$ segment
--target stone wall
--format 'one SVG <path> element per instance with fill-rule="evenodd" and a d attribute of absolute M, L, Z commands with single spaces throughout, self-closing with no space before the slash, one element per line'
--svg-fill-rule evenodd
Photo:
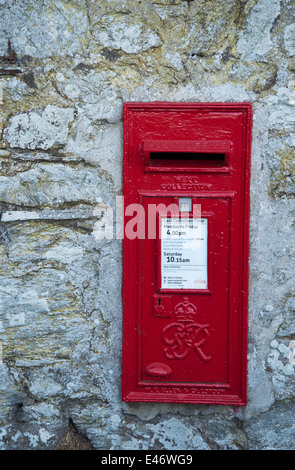
<path fill-rule="evenodd" d="M 295 297 L 294 286 L 295 166 L 295 6 L 292 0 L 25 0 L 0 0 L 0 277 L 0 449 L 53 449 L 57 448 L 114 449 L 295 449 L 294 403 Z M 228 406 L 125 403 L 121 401 L 121 341 L 122 325 L 121 288 L 121 240 L 99 239 L 95 235 L 102 203 L 115 208 L 116 197 L 121 195 L 122 165 L 122 106 L 125 101 L 155 101 L 252 102 L 254 111 L 251 190 L 251 247 L 250 258 L 248 406 L 238 409 Z"/>

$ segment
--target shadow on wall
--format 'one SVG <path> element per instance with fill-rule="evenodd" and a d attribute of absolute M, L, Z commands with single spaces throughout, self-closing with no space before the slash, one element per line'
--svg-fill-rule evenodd
<path fill-rule="evenodd" d="M 95 449 L 87 438 L 79 433 L 76 429 L 71 419 L 69 419 L 69 424 L 67 430 L 61 438 L 56 447 L 56 450 L 95 450 Z"/>

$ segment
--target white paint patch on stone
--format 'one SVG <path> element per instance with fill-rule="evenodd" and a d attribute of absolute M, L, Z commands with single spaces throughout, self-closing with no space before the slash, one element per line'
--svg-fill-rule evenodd
<path fill-rule="evenodd" d="M 1 222 L 10 222 L 14 221 L 31 220 L 39 219 L 39 214 L 38 212 L 30 211 L 8 211 L 1 214 Z"/>
<path fill-rule="evenodd" d="M 29 438 L 30 447 L 31 446 L 35 448 L 37 446 L 39 439 L 40 438 L 36 435 L 34 435 L 30 433 L 24 433 L 24 437 L 25 436 Z"/>
<path fill-rule="evenodd" d="M 7 53 L 7 41 L 9 37 L 18 54 L 28 54 L 40 58 L 65 55 L 71 56 L 80 49 L 82 45 L 82 38 L 86 36 L 89 25 L 87 14 L 87 10 L 84 6 L 85 4 L 82 0 L 75 6 L 70 2 L 43 0 L 41 3 L 28 0 L 25 2 L 20 1 L 14 2 L 13 7 L 10 1 L 6 1 L 10 8 L 3 8 L 0 17 L 0 29 L 2 33 L 0 36 L 0 55 Z"/>
<path fill-rule="evenodd" d="M 65 81 L 65 77 L 64 76 L 61 72 L 57 72 L 56 75 L 56 80 L 59 82 L 63 82 Z"/>
<path fill-rule="evenodd" d="M 177 69 L 177 70 L 181 70 L 182 68 L 182 64 L 181 57 L 179 53 L 175 53 L 173 54 L 167 53 L 165 57 L 167 61 L 171 63 L 173 67 Z"/>
<path fill-rule="evenodd" d="M 18 303 L 25 309 L 26 309 L 32 312 L 48 313 L 49 311 L 47 300 L 43 298 L 40 298 L 38 292 L 32 289 L 28 289 L 22 293 L 19 297 Z"/>
<path fill-rule="evenodd" d="M 267 362 L 271 367 L 273 369 L 277 379 L 280 375 L 283 376 L 290 376 L 294 375 L 294 366 L 295 360 L 293 364 L 290 360 L 291 355 L 290 347 L 290 343 L 288 346 L 283 343 L 279 343 L 276 341 L 272 341 L 271 345 L 272 347 L 270 354 L 269 354 Z M 294 344 L 295 346 L 295 341 Z"/>
<path fill-rule="evenodd" d="M 159 441 L 163 445 L 165 449 L 181 450 L 182 449 L 191 448 L 199 450 L 210 450 L 210 448 L 199 434 L 194 435 L 193 430 L 185 426 L 180 420 L 176 418 L 171 419 L 155 425 L 151 425 L 150 427 L 154 434 L 154 441 Z"/>
<path fill-rule="evenodd" d="M 1 428 L 0 431 L 0 449 L 4 449 L 5 447 L 5 445 L 3 441 L 3 436 L 4 438 L 7 434 L 7 432 L 5 428 Z"/>
<path fill-rule="evenodd" d="M 295 340 L 294 340 L 290 341 L 290 342 L 288 346 L 290 351 L 289 354 L 289 361 L 291 365 L 295 365 Z"/>
<path fill-rule="evenodd" d="M 285 105 L 278 105 L 274 107 L 271 110 L 269 118 L 269 123 L 270 127 L 276 129 L 280 129 L 288 127 L 293 127 L 295 124 L 295 108 L 291 106 Z"/>
<path fill-rule="evenodd" d="M 114 104 L 112 100 L 102 99 L 99 103 L 95 103 L 93 106 L 87 105 L 83 111 L 79 113 L 73 126 L 71 136 L 68 141 L 65 151 L 79 156 L 89 162 L 96 163 L 111 176 L 115 189 L 121 190 L 122 184 L 122 123 L 111 124 L 106 124 L 97 126 L 91 124 L 92 120 L 105 116 L 109 121 L 116 121 L 120 119 L 122 110 L 122 104 L 121 100 L 115 100 Z"/>
<path fill-rule="evenodd" d="M 9 211 L 2 213 L 1 218 L 1 222 L 27 221 L 30 220 L 63 220 L 86 219 L 92 217 L 92 211 L 86 210 L 74 210 L 70 211 L 62 210 L 43 210 L 38 212 L 34 211 Z"/>
<path fill-rule="evenodd" d="M 8 323 L 10 327 L 13 327 L 25 325 L 25 314 L 24 312 L 20 312 L 18 313 L 8 314 Z"/>
<path fill-rule="evenodd" d="M 113 94 L 103 96 L 101 93 L 97 98 L 97 100 L 93 103 L 89 103 L 85 105 L 85 111 L 88 118 L 95 121 L 99 119 L 108 121 L 110 123 L 116 123 L 121 120 L 122 114 L 122 101 L 120 98 L 116 98 Z"/>
<path fill-rule="evenodd" d="M 11 78 L 11 77 L 3 79 L 2 78 L 3 98 L 6 103 L 7 101 L 11 99 L 14 101 L 19 101 L 25 98 L 23 97 L 32 94 L 32 89 L 26 84 L 21 80 L 15 77 Z M 16 68 L 22 73 L 22 69 L 17 67 L 13 67 Z"/>
<path fill-rule="evenodd" d="M 239 35 L 239 39 L 237 45 L 238 52 L 245 58 L 249 60 L 254 60 L 269 53 L 272 47 L 271 33 L 270 33 L 273 23 L 280 13 L 280 0 L 259 0 L 257 4 L 252 9 L 247 21 L 246 27 Z"/>
<path fill-rule="evenodd" d="M 71 245 L 66 243 L 60 243 L 62 244 L 56 246 L 49 250 L 45 253 L 45 258 L 48 259 L 52 260 L 53 259 L 62 263 L 66 263 L 67 264 L 77 260 L 77 259 L 81 259 L 83 258 L 83 254 L 84 252 L 82 247 L 76 246 Z"/>
<path fill-rule="evenodd" d="M 32 379 L 30 385 L 30 392 L 38 398 L 43 399 L 45 395 L 48 397 L 54 396 L 59 394 L 64 389 L 63 385 L 58 383 L 53 379 L 49 377 L 45 377 L 42 373 L 39 376 Z M 46 383 L 46 392 L 44 389 L 44 383 Z"/>
<path fill-rule="evenodd" d="M 10 121 L 9 126 L 4 133 L 4 137 L 9 143 L 11 147 L 17 147 L 27 149 L 34 149 L 38 148 L 46 150 L 57 144 L 65 144 L 68 136 L 68 125 L 74 120 L 74 111 L 70 108 L 60 108 L 49 104 L 43 111 L 38 112 L 34 111 L 27 113 L 23 113 L 12 117 Z"/>
<path fill-rule="evenodd" d="M 272 312 L 274 309 L 273 305 L 269 305 L 271 304 L 267 305 L 266 304 L 265 310 L 268 312 Z"/>
<path fill-rule="evenodd" d="M 80 94 L 80 90 L 77 86 L 72 84 L 67 84 L 65 88 L 65 92 L 68 98 L 73 99 L 74 99 L 78 98 Z"/>
<path fill-rule="evenodd" d="M 37 52 L 37 48 L 33 46 L 26 46 L 25 49 L 25 53 L 28 55 L 32 55 L 32 56 Z"/>
<path fill-rule="evenodd" d="M 53 435 L 51 434 L 43 428 L 42 427 L 39 431 L 40 438 L 41 442 L 44 442 L 42 443 L 47 444 L 48 440 L 50 440 Z"/>
<path fill-rule="evenodd" d="M 121 423 L 121 419 L 119 415 L 115 414 L 116 415 L 111 416 L 109 420 L 108 419 L 108 423 L 110 427 L 113 431 L 116 431 L 119 427 Z"/>
<path fill-rule="evenodd" d="M 57 163 L 53 164 L 42 164 L 13 176 L 0 176 L 0 193 L 2 200 L 8 202 L 13 201 L 14 204 L 34 206 L 59 204 L 66 202 L 85 201 L 87 204 L 91 202 L 95 203 L 103 192 L 107 202 L 109 196 L 105 188 L 104 183 L 107 185 L 100 174 L 92 168 L 77 168 Z"/>
<path fill-rule="evenodd" d="M 287 55 L 290 57 L 295 56 L 295 23 L 293 23 L 285 28 L 284 37 L 285 47 L 287 51 Z"/>
<path fill-rule="evenodd" d="M 103 170 L 107 171 L 111 175 L 116 189 L 120 190 L 122 186 L 122 130 L 121 125 L 110 126 L 105 128 L 104 132 L 100 132 L 98 135 L 98 139 L 99 139 L 97 147 L 93 149 L 92 156 L 93 160 L 98 162 Z"/>
<path fill-rule="evenodd" d="M 243 85 L 229 83 L 218 85 L 211 84 L 207 86 L 202 84 L 198 87 L 191 84 L 174 88 L 172 89 L 163 87 L 159 88 L 156 86 L 150 89 L 146 87 L 137 87 L 129 95 L 125 97 L 125 101 L 149 101 L 190 102 L 202 102 L 206 101 L 217 102 L 232 102 L 251 101 L 256 99 L 254 92 L 248 92 Z"/>
<path fill-rule="evenodd" d="M 117 49 L 120 49 L 129 54 L 139 53 L 141 51 L 145 51 L 151 48 L 160 46 L 162 42 L 157 34 L 143 25 L 135 24 L 127 25 L 125 21 L 114 21 L 116 22 L 109 21 L 104 29 L 99 30 L 97 34 L 97 38 L 104 47 L 109 47 Z"/>
<path fill-rule="evenodd" d="M 17 442 L 19 438 L 23 437 L 22 436 L 22 433 L 19 431 L 17 431 L 17 433 L 15 435 L 11 436 L 11 439 L 15 442 Z"/>

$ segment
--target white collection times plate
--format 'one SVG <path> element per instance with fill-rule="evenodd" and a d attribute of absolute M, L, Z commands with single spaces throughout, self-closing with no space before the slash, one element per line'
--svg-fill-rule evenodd
<path fill-rule="evenodd" d="M 207 259 L 208 255 L 208 219 L 204 218 L 161 218 L 161 289 L 189 289 L 196 290 L 208 288 L 208 263 Z"/>

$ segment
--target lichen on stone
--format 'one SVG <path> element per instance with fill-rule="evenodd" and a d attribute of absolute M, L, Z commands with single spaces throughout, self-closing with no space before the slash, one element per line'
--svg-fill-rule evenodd
<path fill-rule="evenodd" d="M 282 198 L 280 197 L 295 198 L 295 151 L 293 146 L 278 152 L 279 162 L 278 168 L 273 170 L 269 189 L 270 195 L 274 198 Z"/>

